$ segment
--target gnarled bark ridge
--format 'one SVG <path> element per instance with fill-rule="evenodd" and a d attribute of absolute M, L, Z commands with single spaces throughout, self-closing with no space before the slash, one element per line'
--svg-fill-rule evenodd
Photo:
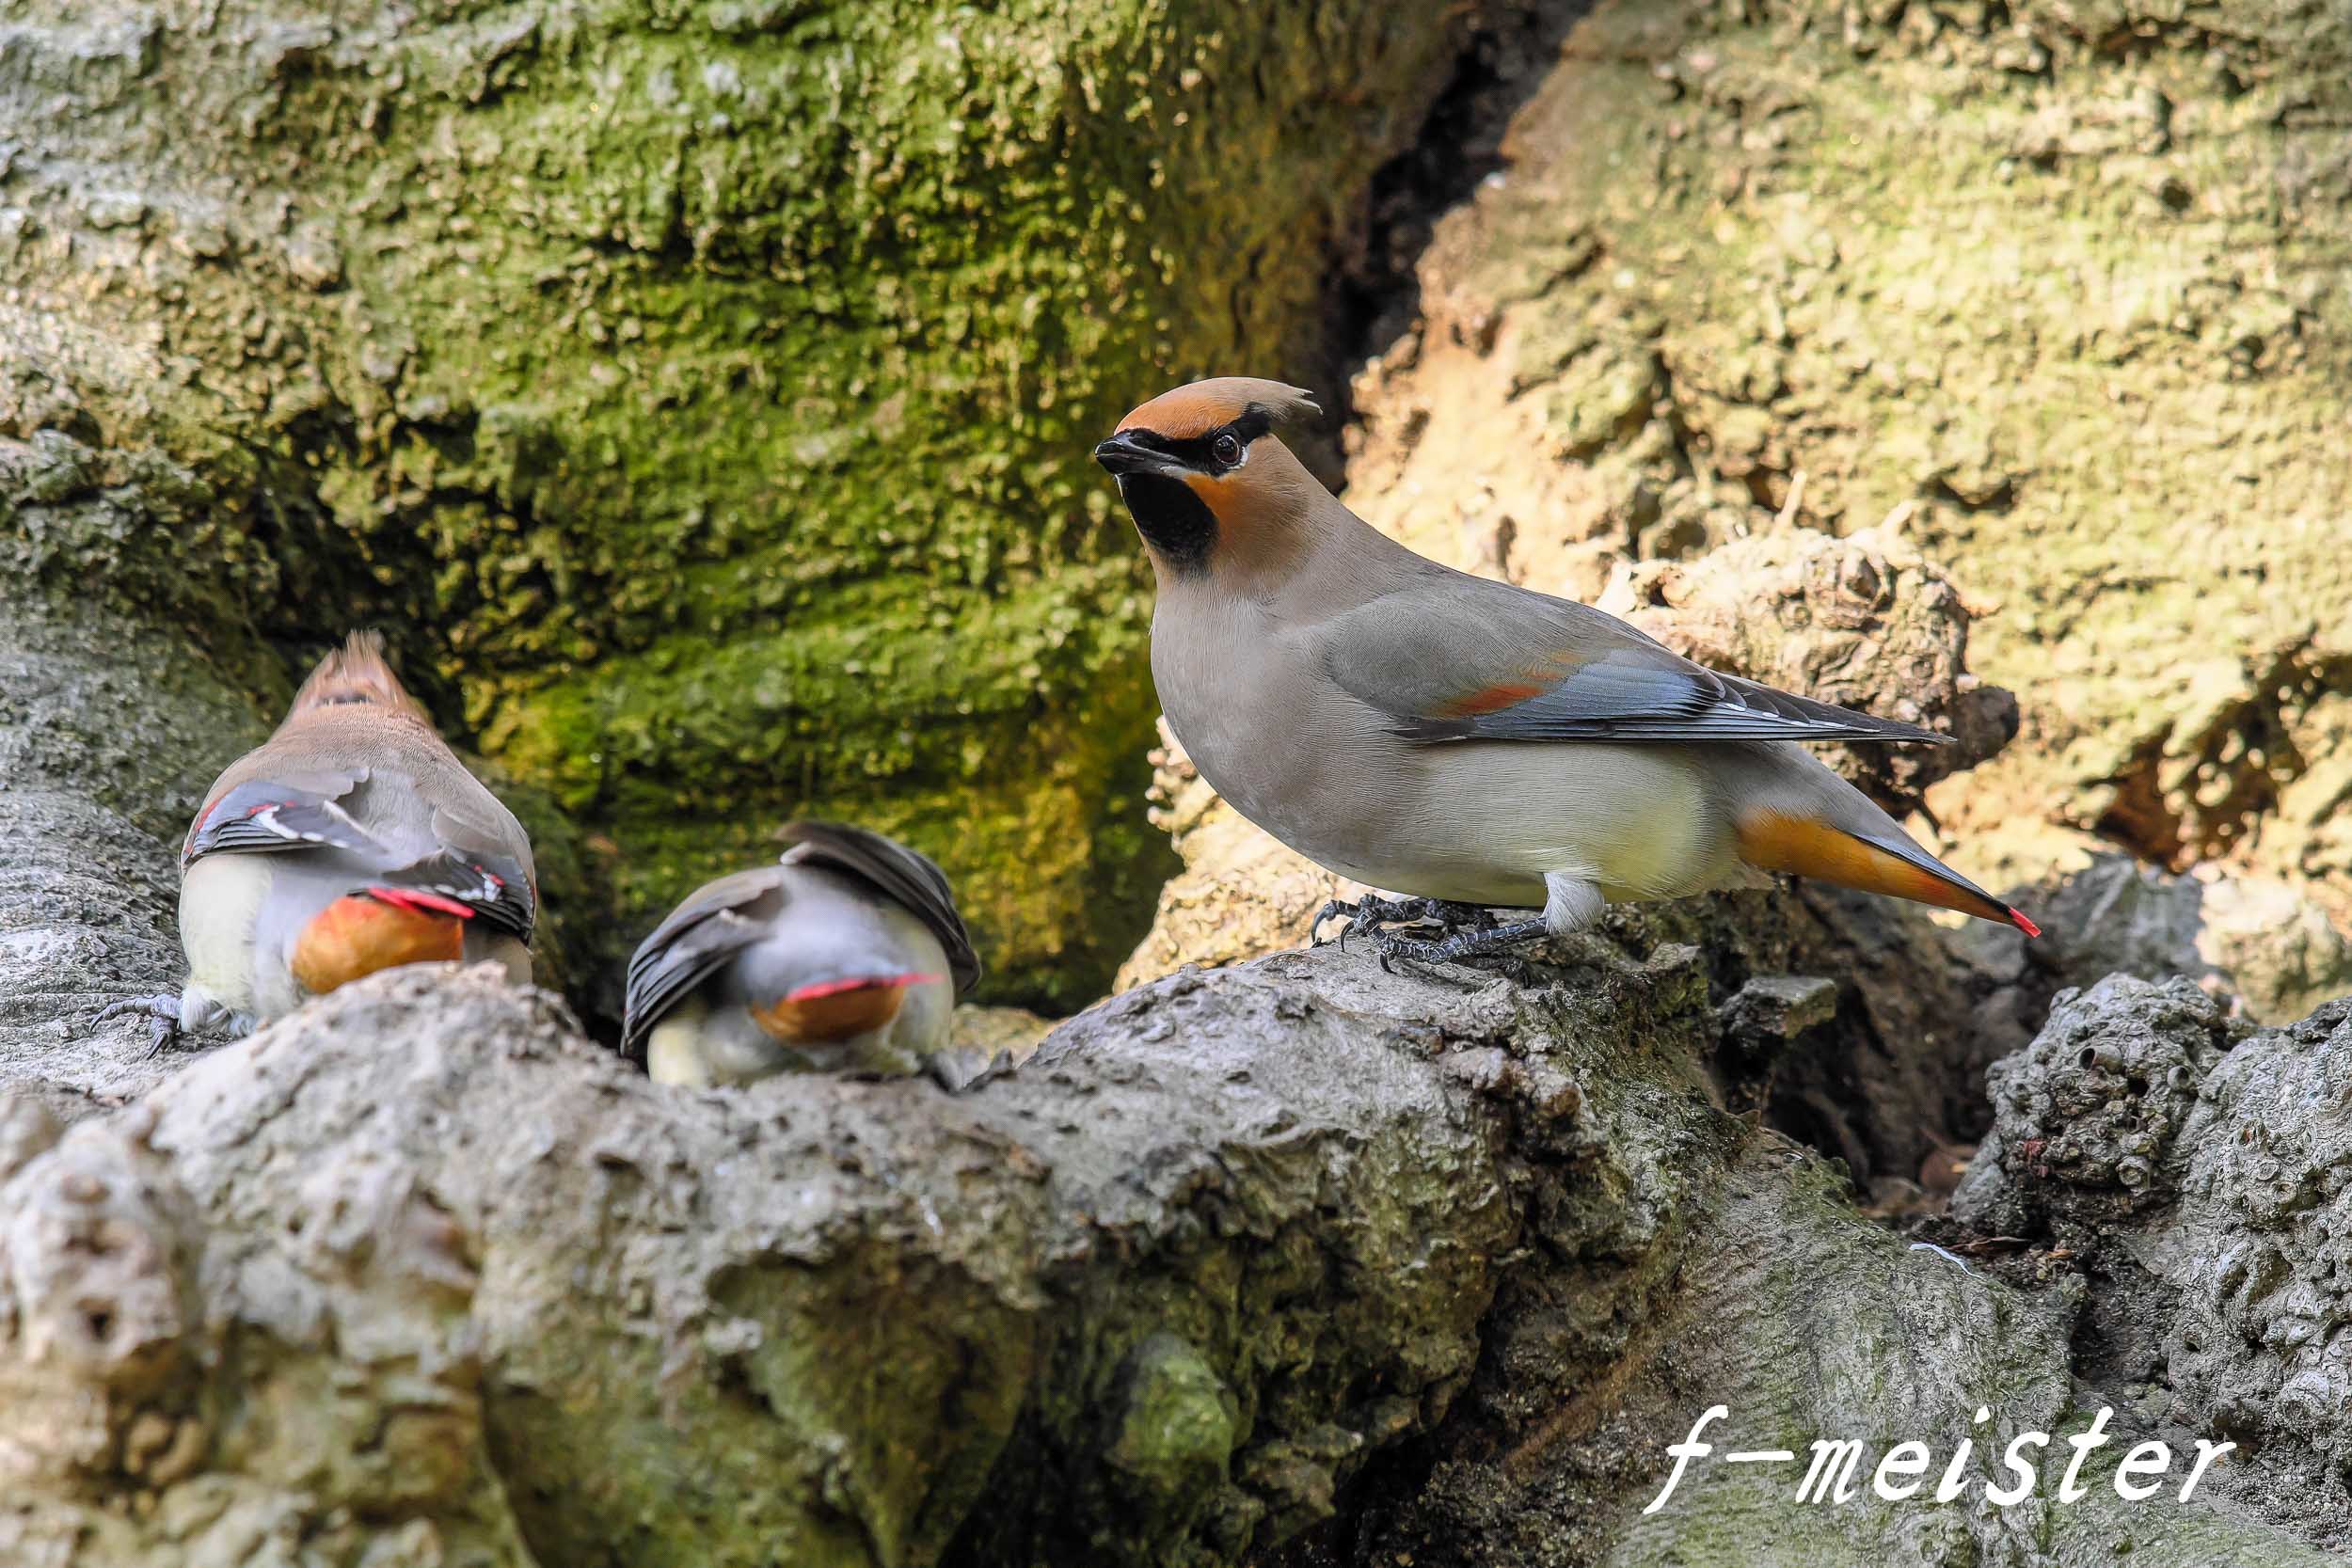
<path fill-rule="evenodd" d="M 2048 894 L 2073 928 L 2045 945 L 1814 888 L 1620 911 L 1525 984 L 1296 944 L 1326 887 L 1169 768 L 1186 864 L 1129 990 L 976 1092 L 803 1078 L 701 1096 L 660 1090 L 587 1039 L 555 998 L 453 969 L 377 975 L 237 1044 L 151 1057 L 136 1026 L 87 1027 L 99 1004 L 175 980 L 172 850 L 204 783 L 283 705 L 288 645 L 382 612 L 439 710 L 538 784 L 551 909 L 645 911 L 791 811 L 852 799 L 885 826 L 957 821 L 980 915 L 1042 993 L 1079 998 L 1119 938 L 1080 912 L 1145 858 L 1117 802 L 1141 781 L 1140 599 L 1083 448 L 1136 389 L 1309 331 L 1324 261 L 1378 160 L 1408 142 L 1483 9 L 1126 4 L 1091 20 L 909 7 L 292 11 L 253 4 L 135 17 L 20 0 L 0 38 L 0 1562 L 101 1565 L 1016 1564 L 2318 1563 L 2345 1532 L 2340 1004 L 2276 1030 L 2341 978 L 2343 943 L 2291 901 L 2292 950 L 2215 928 L 2221 891 L 2108 863 Z M 1360 493 L 1457 499 L 1417 516 L 1507 576 L 1618 594 L 1700 656 L 1998 744 L 2011 710 L 1967 673 L 1966 599 L 1921 550 L 1958 552 L 2019 610 L 1990 651 L 2029 696 L 2035 650 L 2077 634 L 2039 558 L 2135 363 L 2173 425 L 2236 429 L 2269 462 L 2247 479 L 2170 447 L 2089 471 L 2136 560 L 2175 564 L 2178 497 L 2250 483 L 2279 515 L 2319 517 L 2280 594 L 2229 577 L 2231 654 L 2190 684 L 2211 699 L 2157 736 L 2124 669 L 2171 592 L 2121 581 L 2088 605 L 2080 731 L 2027 704 L 2029 796 L 2169 856 L 2254 822 L 2315 824 L 2337 797 L 2342 647 L 2308 615 L 2341 563 L 2322 557 L 2341 306 L 2296 281 L 2343 171 L 2312 150 L 2344 83 L 2327 8 L 1825 6 L 1598 7 L 1514 133 L 1514 170 L 1440 230 L 1438 256 L 1494 259 L 1428 281 L 1415 341 L 1361 381 Z M 2008 230 L 2019 180 L 2090 202 L 2078 260 L 2132 278 L 2153 224 L 2203 222 L 2228 243 L 2083 341 L 2103 375 L 2051 394 L 2066 292 L 1898 309 L 1953 245 L 1804 203 L 1866 188 L 1847 159 L 1913 164 L 1879 185 L 1952 241 Z M 1677 1443 L 1717 1403 L 1721 1449 L 1974 1442 L 1954 1500 L 1794 1502 L 1792 1471 L 1700 1464 L 1652 1513 Z M 2114 1407 L 2085 1497 L 1986 1497 L 2009 1440 L 2078 1430 Z M 2122 1500 L 2109 1481 L 2127 1443 L 2237 1443 L 2195 1496 Z M 1966 112 L 1967 138 L 1856 140 L 1894 102 Z M 1206 915 L 1248 921 L 1213 974 L 1183 969 Z M 1936 781 L 1885 757 L 1861 776 L 1899 804 Z M 1994 379 L 1970 407 L 1908 391 L 1961 371 Z M 1963 1143 L 1992 1124 L 1948 1218 L 1933 1215 Z M 1075 692 L 1101 708 L 1084 734 L 1036 721 Z M 613 863 L 564 823 L 584 816 L 628 839 Z M 1559 484 L 1585 532 L 1540 534 Z M 2276 212 L 2200 205 L 2272 187 Z"/>
<path fill-rule="evenodd" d="M 492 974 L 420 968 L 374 977 L 181 1069 L 129 1109 L 59 1130 L 36 1102 L 10 1109 L 0 1202 L 0 1465 L 13 1477 L 0 1539 L 64 1564 L 194 1560 L 280 1541 L 326 1562 L 1232 1562 L 1278 1548 L 1437 1561 L 1664 1561 L 1711 1540 L 1739 1560 L 1840 1562 L 1930 1557 L 2104 1563 L 2122 1538 L 2162 1561 L 2298 1561 L 2331 1482 L 2215 1484 L 2203 1504 L 2050 1501 L 1792 1508 L 1794 1478 L 1702 1472 L 1654 1516 L 1663 1449 L 1709 1403 L 1732 1407 L 1725 1441 L 1804 1449 L 1813 1434 L 1956 1444 L 1979 1402 L 1999 1411 L 1992 1434 L 2067 1430 L 2099 1403 L 2070 1350 L 2122 1295 L 2016 1287 L 1862 1220 L 1820 1158 L 1721 1105 L 1727 1029 L 1702 949 L 1649 936 L 1525 989 L 1464 974 L 1399 976 L 1331 947 L 1159 981 L 1066 1025 L 1021 1072 L 954 1098 L 927 1084 L 777 1079 L 748 1091 L 680 1095 L 653 1086 Z M 2180 1435 L 2256 1398 L 2236 1363 L 2278 1354 L 2226 1285 L 2183 1409 L 2123 1402 L 2122 1431 Z"/>

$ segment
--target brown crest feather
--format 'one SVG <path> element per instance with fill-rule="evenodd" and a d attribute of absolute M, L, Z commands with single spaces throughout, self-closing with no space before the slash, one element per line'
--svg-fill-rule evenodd
<path fill-rule="evenodd" d="M 385 657 L 385 641 L 380 631 L 352 631 L 343 646 L 326 655 L 299 689 L 287 716 L 289 721 L 322 709 L 356 704 L 384 707 L 430 723 L 426 711 L 405 689 Z"/>
<path fill-rule="evenodd" d="M 1319 418 L 1322 412 L 1311 391 L 1275 381 L 1245 377 L 1218 377 L 1195 382 L 1168 391 L 1131 411 L 1120 424 L 1119 430 L 1143 429 L 1168 438 L 1181 440 L 1203 436 L 1237 420 L 1252 406 L 1262 407 L 1279 424 Z"/>

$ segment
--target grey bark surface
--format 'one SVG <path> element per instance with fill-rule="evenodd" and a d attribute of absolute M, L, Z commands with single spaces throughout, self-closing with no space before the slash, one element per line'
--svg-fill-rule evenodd
<path fill-rule="evenodd" d="M 256 709 L 210 673 L 192 646 L 101 605 L 51 609 L 0 578 L 0 1057 L 8 1079 L 36 1093 L 65 1120 L 119 1103 L 161 1080 L 177 1063 L 148 1058 L 144 1025 L 130 1020 L 93 1031 L 89 1021 L 109 1001 L 175 987 L 183 967 L 176 928 L 178 840 L 214 772 L 266 732 Z"/>
<path fill-rule="evenodd" d="M 2085 1291 L 2084 1372 L 2169 1419 L 2229 1434 L 2249 1450 L 2249 1462 L 2224 1480 L 2244 1506 L 2296 1524 L 2339 1548 L 2352 1534 L 2344 1478 L 2352 1466 L 2352 1387 L 2340 1351 L 2352 1320 L 2345 1217 L 2352 1204 L 2352 1001 L 2336 1001 L 2285 1029 L 2254 1029 L 2185 978 L 2157 984 L 2119 975 L 2060 997 L 2047 1026 L 2028 1049 L 2002 1061 L 1992 1075 L 1996 1124 L 1955 1197 L 1955 1212 L 1969 1225 L 2029 1243 L 2006 1271 L 2062 1271 Z"/>
<path fill-rule="evenodd" d="M 484 971 L 408 969 L 348 987 L 279 1025 L 181 1067 L 129 1108 L 61 1130 L 36 1101 L 1 1116 L 0 1256 L 0 1546 L 24 1562 L 1230 1563 L 1286 1548 L 1295 1560 L 1556 1562 L 2107 1561 L 2118 1539 L 2151 1562 L 2322 1561 L 2270 1506 L 2216 1487 L 2219 1507 L 2081 1505 L 1791 1508 L 1764 1478 L 1695 1477 L 1671 1513 L 1640 1514 L 1695 1410 L 1723 1401 L 1753 1441 L 1956 1439 L 1981 1401 L 2008 1432 L 2078 1422 L 2091 1406 L 2069 1348 L 2099 1308 L 2096 1287 L 2017 1285 L 1907 1244 L 1859 1216 L 1832 1166 L 1722 1103 L 1724 1018 L 1700 948 L 1653 938 L 1593 946 L 1534 990 L 1471 974 L 1396 975 L 1330 948 L 1159 981 L 1066 1024 L 1022 1071 L 959 1098 L 921 1082 L 772 1081 L 746 1092 L 669 1093 L 576 1036 L 562 1009 Z M 1719 911 L 1721 927 L 1789 919 L 1762 898 Z"/>

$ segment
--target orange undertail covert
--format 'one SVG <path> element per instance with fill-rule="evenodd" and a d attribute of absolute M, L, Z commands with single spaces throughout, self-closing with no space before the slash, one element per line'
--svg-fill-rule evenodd
<path fill-rule="evenodd" d="M 1840 886 L 1958 911 L 1975 917 L 2015 926 L 2031 938 L 2041 935 L 2039 927 L 2021 912 L 1949 874 L 1939 874 L 1827 823 L 1769 811 L 1741 822 L 1737 832 L 1741 858 L 1759 869 L 1812 878 Z"/>

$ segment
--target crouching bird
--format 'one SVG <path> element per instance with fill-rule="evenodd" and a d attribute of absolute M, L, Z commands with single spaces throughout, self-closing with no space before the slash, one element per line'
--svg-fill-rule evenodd
<path fill-rule="evenodd" d="M 1270 381 L 1225 377 L 1184 386 L 1136 407 L 1094 454 L 1115 478 L 1157 577 L 1151 663 L 1167 719 L 1202 776 L 1249 820 L 1330 870 L 1419 902 L 1334 906 L 1379 937 L 1383 958 L 1464 958 L 1586 926 L 1607 902 L 1682 896 L 1790 873 L 1965 912 L 2039 935 L 2029 919 L 1939 863 L 1873 803 L 1795 741 L 1933 742 L 1945 736 L 1705 670 L 1609 615 L 1572 602 L 1453 570 L 1419 556 L 1362 521 L 1315 482 L 1274 432 L 1286 421 L 1320 413 L 1308 392 Z M 1465 928 L 1434 942 L 1380 931 L 1376 923 L 1417 916 Z M 1496 926 L 1483 911 L 1489 907 L 1542 908 L 1543 919 Z"/>
<path fill-rule="evenodd" d="M 454 755 L 386 661 L 381 635 L 362 631 L 325 657 L 299 689 L 286 718 L 269 740 L 230 766 L 212 786 L 183 844 L 180 931 L 190 972 L 182 992 L 114 1004 L 100 1018 L 138 1011 L 151 1017 L 159 1047 L 180 1033 L 224 1022 L 237 1035 L 289 1013 L 306 1000 L 380 969 L 426 960 L 499 960 L 517 983 L 529 981 L 536 894 L 531 845 L 516 818 Z"/>
<path fill-rule="evenodd" d="M 788 847 L 778 863 L 722 877 L 692 893 L 637 948 L 628 971 L 623 1050 L 644 1053 L 649 1075 L 658 1083 L 695 1087 L 752 1081 L 789 1070 L 835 1070 L 871 1076 L 903 1076 L 936 1067 L 946 1050 L 954 998 L 978 982 L 981 969 L 945 874 L 926 856 L 878 833 L 840 824 L 805 821 L 784 830 Z"/>

